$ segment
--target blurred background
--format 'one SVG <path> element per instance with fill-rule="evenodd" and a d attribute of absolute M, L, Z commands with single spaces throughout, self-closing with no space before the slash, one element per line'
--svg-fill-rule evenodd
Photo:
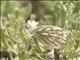
<path fill-rule="evenodd" d="M 79 57 L 80 59 L 80 1 L 71 1 L 67 0 L 63 1 L 48 1 L 50 0 L 44 1 L 34 1 L 30 0 L 24 1 L 10 1 L 4 0 L 6 1 L 1 0 L 3 1 L 0 1 L 1 10 L 0 17 L 0 46 L 1 51 L 0 53 L 1 59 L 3 56 L 9 58 L 10 56 L 10 54 L 11 52 L 12 56 L 14 55 L 18 57 L 14 59 L 17 60 L 49 60 L 47 54 L 48 56 L 49 51 L 47 50 L 50 50 L 48 46 L 44 46 L 40 45 L 41 47 L 41 51 L 38 52 L 36 49 L 38 48 L 35 46 L 34 45 L 33 39 L 32 38 L 28 36 L 27 29 L 25 26 L 28 20 L 29 22 L 31 15 L 35 16 L 32 18 L 37 22 L 39 22 L 38 26 L 45 25 L 51 25 L 61 27 L 61 28 L 70 32 L 69 37 L 67 39 L 66 45 L 63 47 L 61 47 L 60 52 L 63 52 L 61 53 L 67 57 L 67 59 L 68 60 L 80 60 Z M 2 52 L 5 51 L 6 54 L 3 54 Z M 2 53 L 3 55 L 1 56 L 1 52 Z M 57 60 L 61 60 L 61 59 L 57 59 Z M 63 60 L 67 60 L 65 59 L 63 59 Z M 10 58 L 12 60 L 13 58 L 12 59 Z"/>

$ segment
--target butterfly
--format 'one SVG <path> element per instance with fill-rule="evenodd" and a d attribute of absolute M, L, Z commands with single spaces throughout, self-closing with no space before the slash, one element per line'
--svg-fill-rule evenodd
<path fill-rule="evenodd" d="M 57 26 L 49 25 L 41 25 L 43 26 L 38 26 L 33 30 L 29 32 L 33 35 L 30 36 L 33 36 L 34 40 L 36 40 L 41 44 L 45 45 L 49 45 L 53 47 L 57 48 L 61 47 L 62 44 L 65 44 L 66 40 L 66 36 L 64 35 L 67 35 L 63 32 L 66 32 L 61 28 Z M 36 22 L 35 21 L 35 23 L 36 23 Z M 35 25 L 35 24 L 34 23 L 34 25 Z"/>

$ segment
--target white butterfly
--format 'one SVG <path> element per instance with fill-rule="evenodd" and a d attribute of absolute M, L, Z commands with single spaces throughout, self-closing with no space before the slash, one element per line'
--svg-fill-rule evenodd
<path fill-rule="evenodd" d="M 29 32 L 28 32 L 30 36 L 32 36 L 42 44 L 50 45 L 56 48 L 60 47 L 63 43 L 64 45 L 66 40 L 67 35 L 63 29 L 57 26 L 47 25 L 37 26 L 38 22 L 36 22 L 33 20 L 30 21 L 30 19 L 27 24 L 27 29 L 28 27 Z"/>

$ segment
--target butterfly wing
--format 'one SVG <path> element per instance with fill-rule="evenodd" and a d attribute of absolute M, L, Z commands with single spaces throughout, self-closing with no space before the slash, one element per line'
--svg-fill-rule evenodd
<path fill-rule="evenodd" d="M 35 29 L 35 33 L 32 35 L 34 36 L 37 41 L 38 39 L 38 43 L 39 42 L 42 44 L 49 45 L 57 48 L 61 46 L 63 44 L 65 44 L 65 40 L 64 37 L 65 39 L 64 34 L 63 28 L 62 30 L 60 27 L 49 25 L 42 25 L 44 26 L 40 26 Z"/>

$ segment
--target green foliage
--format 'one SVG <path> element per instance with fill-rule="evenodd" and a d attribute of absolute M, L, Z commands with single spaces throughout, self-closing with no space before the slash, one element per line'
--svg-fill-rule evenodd
<path fill-rule="evenodd" d="M 26 3 L 28 4 L 24 6 L 21 2 L 17 1 L 0 1 L 1 3 L 1 7 L 0 24 L 1 28 L 0 29 L 0 46 L 1 50 L 11 51 L 15 53 L 19 59 L 20 60 L 49 60 L 48 57 L 52 47 L 53 46 L 50 46 L 55 44 L 53 43 L 58 41 L 55 39 L 56 41 L 53 42 L 48 40 L 51 38 L 52 38 L 51 40 L 55 37 L 51 36 L 53 37 L 47 35 L 47 36 L 40 34 L 42 31 L 42 33 L 46 33 L 50 34 L 51 29 L 50 31 L 47 31 L 44 29 L 40 32 L 38 27 L 38 30 L 34 30 L 36 31 L 33 36 L 32 38 L 28 33 L 29 32 L 27 28 L 26 30 L 26 24 L 25 19 L 30 15 L 32 8 L 31 4 L 30 3 Z M 67 60 L 76 58 L 76 60 L 77 60 L 79 56 L 80 58 L 80 10 L 79 5 L 80 7 L 80 1 L 42 1 L 41 4 L 42 2 L 44 9 L 43 7 L 44 12 L 43 17 L 45 18 L 45 22 L 44 20 L 40 20 L 39 24 L 40 26 L 42 25 L 46 26 L 44 28 L 46 27 L 46 29 L 51 27 L 52 28 L 51 26 L 53 25 L 54 26 L 58 26 L 60 27 L 68 33 L 68 37 L 66 39 L 66 44 L 61 46 L 58 50 L 59 50 L 59 53 L 64 55 L 69 59 Z M 51 25 L 50 27 L 45 25 Z M 42 26 L 41 28 L 43 28 Z M 58 35 L 57 37 L 59 37 Z M 55 34 L 56 36 L 56 33 Z M 61 40 L 60 41 L 61 43 Z"/>

